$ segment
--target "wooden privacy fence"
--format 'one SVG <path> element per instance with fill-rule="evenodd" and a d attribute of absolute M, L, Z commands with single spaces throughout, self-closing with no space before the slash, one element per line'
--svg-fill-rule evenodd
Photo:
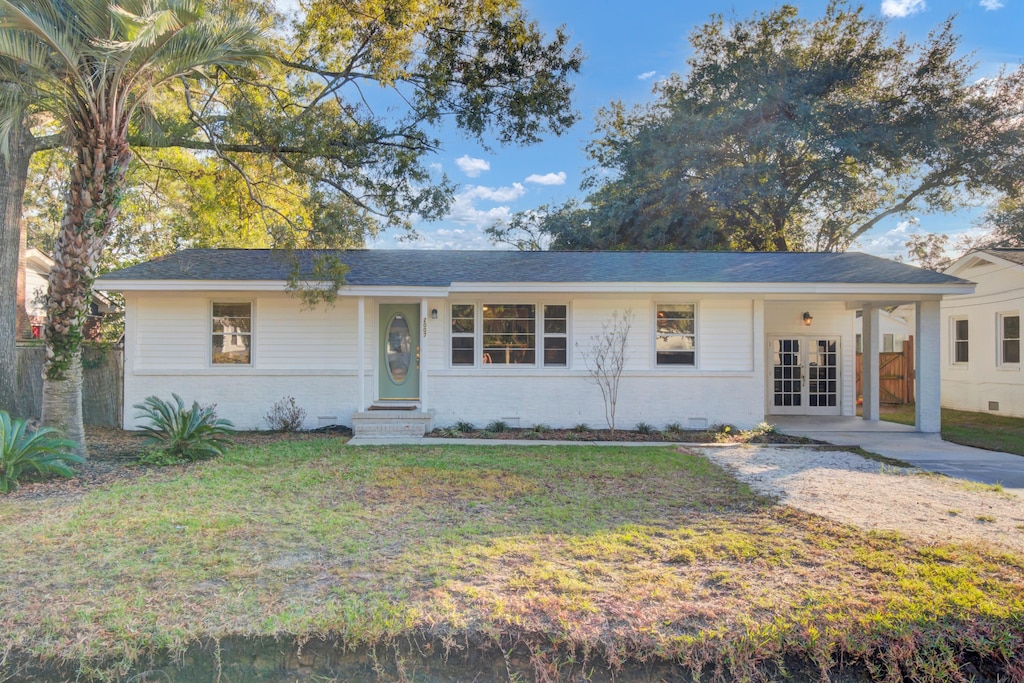
<path fill-rule="evenodd" d="M 902 352 L 884 352 L 879 354 L 879 393 L 880 403 L 887 404 L 896 404 L 913 403 L 915 399 L 914 392 L 914 341 L 912 336 L 902 343 Z M 858 397 L 862 396 L 862 354 L 856 354 L 856 393 Z"/>
<path fill-rule="evenodd" d="M 89 425 L 121 427 L 123 419 L 123 349 L 111 345 L 85 344 L 83 348 L 83 383 L 82 394 L 84 423 Z M 16 400 L 16 415 L 23 418 L 40 418 L 42 402 L 42 379 L 45 354 L 45 348 L 39 344 L 17 346 L 18 382 L 18 394 Z"/>

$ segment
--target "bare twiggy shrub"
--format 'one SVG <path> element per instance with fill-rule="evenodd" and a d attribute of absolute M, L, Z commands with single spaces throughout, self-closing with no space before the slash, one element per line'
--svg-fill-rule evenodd
<path fill-rule="evenodd" d="M 627 346 L 628 336 L 635 317 L 631 309 L 626 309 L 621 315 L 617 310 L 613 312 L 612 317 L 602 325 L 602 333 L 591 336 L 591 344 L 589 348 L 579 347 L 588 372 L 588 379 L 599 387 L 604 401 L 606 422 L 613 433 L 616 427 L 615 418 L 621 376 L 628 359 Z"/>
<path fill-rule="evenodd" d="M 270 412 L 264 417 L 271 431 L 290 432 L 298 431 L 302 426 L 307 412 L 298 405 L 293 397 L 287 396 L 281 399 L 272 406 Z"/>

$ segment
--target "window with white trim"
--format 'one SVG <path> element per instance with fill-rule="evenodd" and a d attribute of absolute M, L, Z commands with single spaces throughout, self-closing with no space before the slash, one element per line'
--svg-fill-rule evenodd
<path fill-rule="evenodd" d="M 696 341 L 695 322 L 696 304 L 658 304 L 656 312 L 655 337 L 656 365 L 661 366 L 696 366 Z"/>
<path fill-rule="evenodd" d="M 1000 357 L 1000 364 L 1020 364 L 1020 349 L 1021 339 L 1019 314 L 1000 314 L 999 319 Z"/>
<path fill-rule="evenodd" d="M 969 326 L 967 318 L 955 318 L 951 320 L 953 340 L 952 359 L 952 363 L 967 363 L 969 356 Z"/>
<path fill-rule="evenodd" d="M 471 304 L 452 304 L 451 309 L 451 362 L 453 366 L 473 366 L 475 362 L 475 306 Z"/>
<path fill-rule="evenodd" d="M 451 304 L 451 363 L 453 367 L 495 366 L 568 367 L 568 306 L 564 304 L 504 303 Z"/>
<path fill-rule="evenodd" d="M 564 305 L 544 305 L 543 363 L 545 367 L 567 367 L 568 320 L 567 315 L 568 307 Z"/>
<path fill-rule="evenodd" d="M 252 302 L 212 302 L 212 345 L 211 360 L 213 364 L 242 365 L 252 364 Z"/>

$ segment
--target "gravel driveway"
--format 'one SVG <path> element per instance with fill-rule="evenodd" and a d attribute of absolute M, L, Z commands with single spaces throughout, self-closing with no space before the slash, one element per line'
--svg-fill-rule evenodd
<path fill-rule="evenodd" d="M 759 491 L 778 496 L 782 502 L 796 508 L 866 529 L 897 531 L 908 536 L 935 542 L 956 541 L 988 543 L 1024 553 L 1024 499 L 988 486 L 905 468 L 892 467 L 847 451 L 789 447 L 740 445 L 729 447 L 687 449 L 733 470 L 739 478 Z"/>

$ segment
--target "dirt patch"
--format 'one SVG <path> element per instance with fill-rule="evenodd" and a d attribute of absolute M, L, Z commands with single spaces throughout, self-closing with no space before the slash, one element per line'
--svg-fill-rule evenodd
<path fill-rule="evenodd" d="M 147 449 L 145 436 L 137 432 L 105 427 L 86 427 L 86 438 L 89 456 L 86 462 L 74 466 L 75 476 L 71 478 L 26 476 L 17 490 L 4 496 L 1 500 L 22 499 L 41 499 L 79 495 L 90 489 L 118 482 L 129 482 L 143 476 L 162 477 L 176 476 L 188 468 L 188 464 L 166 467 L 147 467 L 138 465 L 138 459 Z M 328 437 L 348 439 L 352 432 L 344 426 L 304 432 L 238 432 L 231 436 L 236 446 L 256 447 L 284 441 L 298 441 Z"/>
<path fill-rule="evenodd" d="M 1024 502 L 1017 496 L 989 486 L 906 468 L 894 467 L 868 459 L 851 452 L 801 448 L 739 447 L 692 450 L 733 470 L 739 478 L 761 492 L 780 497 L 781 502 L 801 510 L 870 530 L 890 530 L 931 542 L 986 542 L 1024 553 Z"/>

